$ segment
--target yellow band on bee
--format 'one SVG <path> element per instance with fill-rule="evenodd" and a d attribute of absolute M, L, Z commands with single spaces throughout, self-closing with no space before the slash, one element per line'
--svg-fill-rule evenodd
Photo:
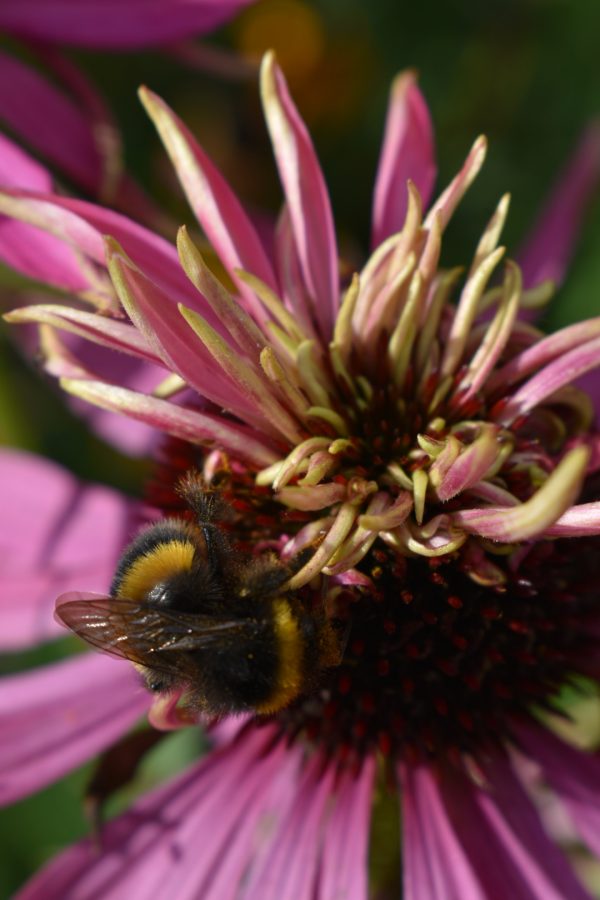
<path fill-rule="evenodd" d="M 258 713 L 267 714 L 273 713 L 285 707 L 300 693 L 302 686 L 302 660 L 303 652 L 302 641 L 298 623 L 292 612 L 289 602 L 283 598 L 278 598 L 273 602 L 275 634 L 278 648 L 279 660 L 279 667 L 274 690 L 269 699 L 256 708 Z"/>
<path fill-rule="evenodd" d="M 135 560 L 124 575 L 118 589 L 118 596 L 135 600 L 143 600 L 150 591 L 158 584 L 179 572 L 189 570 L 192 566 L 195 550 L 194 544 L 190 541 L 173 540 L 159 544 L 151 550 Z"/>

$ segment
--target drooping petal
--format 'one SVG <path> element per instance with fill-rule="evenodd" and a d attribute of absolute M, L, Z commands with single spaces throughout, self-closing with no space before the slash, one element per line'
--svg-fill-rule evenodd
<path fill-rule="evenodd" d="M 0 28 L 17 35 L 41 41 L 95 48 L 132 49 L 171 43 L 178 39 L 211 31 L 234 16 L 237 12 L 254 0 L 127 0 L 126 4 L 118 0 L 77 0 L 77 15 L 74 14 L 73 3 L 68 0 L 24 0 L 18 4 L 4 3 L 0 6 Z"/>
<path fill-rule="evenodd" d="M 96 755 L 123 735 L 143 714 L 149 705 L 149 695 L 143 688 L 134 670 L 129 664 L 97 655 L 85 653 L 26 673 L 7 677 L 0 682 L 0 728 L 2 735 L 0 746 L 0 805 L 9 804 L 49 784 Z"/>
<path fill-rule="evenodd" d="M 298 900 L 310 900 L 314 895 L 314 886 L 317 876 L 322 827 L 327 804 L 333 793 L 334 767 L 330 765 L 323 772 L 323 760 L 316 753 L 307 764 L 296 785 L 292 805 L 280 819 L 278 831 L 268 843 L 267 852 L 258 855 L 243 895 L 246 900 L 279 900 L 283 897 L 294 897 Z"/>
<path fill-rule="evenodd" d="M 549 279 L 557 285 L 561 284 L 574 249 L 589 201 L 600 178 L 600 123 L 595 122 L 584 132 L 565 168 L 558 179 L 518 257 L 523 275 L 524 288 L 529 288 Z"/>
<path fill-rule="evenodd" d="M 317 897 L 329 898 L 339 897 L 345 900 L 365 900 L 368 896 L 368 846 L 369 828 L 375 770 L 375 759 L 371 757 L 364 762 L 359 777 L 348 771 L 343 772 L 336 787 L 335 805 L 326 827 L 318 883 Z"/>
<path fill-rule="evenodd" d="M 597 755 L 583 752 L 567 744 L 553 733 L 532 723 L 531 725 L 517 725 L 515 731 L 521 746 L 530 757 L 541 765 L 546 781 L 565 806 L 580 837 L 597 857 L 600 857 L 600 760 Z"/>
<path fill-rule="evenodd" d="M 436 175 L 436 167 L 433 128 L 427 105 L 418 87 L 416 73 L 409 71 L 400 74 L 393 83 L 391 90 L 384 136 L 374 191 L 372 225 L 372 246 L 376 247 L 392 234 L 401 230 L 404 223 L 408 199 L 407 180 L 411 180 L 418 190 L 424 207 L 428 205 Z"/>
<path fill-rule="evenodd" d="M 150 900 L 158 896 L 179 900 L 202 896 L 203 900 L 233 900 L 240 897 L 240 882 L 261 840 L 265 840 L 265 824 L 280 812 L 277 801 L 286 799 L 285 785 L 295 786 L 294 772 L 298 765 L 299 754 L 287 751 L 281 742 L 274 746 L 272 728 L 246 730 L 230 743 L 225 743 L 203 761 L 175 779 L 142 798 L 131 810 L 108 824 L 102 835 L 102 852 L 98 852 L 90 840 L 85 840 L 66 851 L 35 876 L 19 895 L 20 900 L 55 900 L 69 896 L 85 900 L 101 897 L 112 900 L 131 894 L 138 900 Z"/>
<path fill-rule="evenodd" d="M 114 415 L 110 412 L 80 401 L 72 397 L 73 407 L 78 415 L 103 439 L 123 452 L 135 457 L 147 457 L 153 453 L 162 436 L 146 424 L 125 416 Z M 107 378 L 134 391 L 147 394 L 153 392 L 164 378 L 164 368 L 125 355 L 121 353 L 117 354 L 97 345 L 73 339 L 75 355 L 86 360 L 100 378 Z"/>
<path fill-rule="evenodd" d="M 405 900 L 461 900 L 490 900 L 479 881 L 469 858 L 462 847 L 441 798 L 439 786 L 434 771 L 426 766 L 415 766 L 403 765 L 400 770 L 402 790 L 403 854 Z"/>
<path fill-rule="evenodd" d="M 506 759 L 497 756 L 481 765 L 487 784 L 484 788 L 476 787 L 468 778 L 455 771 L 445 773 L 440 786 L 443 799 L 456 834 L 483 888 L 485 899 L 509 897 L 514 900 L 589 900 L 589 896 L 576 879 L 566 859 L 558 848 L 553 845 L 543 830 L 538 814 L 517 779 Z"/>
<path fill-rule="evenodd" d="M 284 190 L 304 279 L 312 298 L 314 312 L 324 338 L 330 339 L 339 303 L 339 283 L 337 249 L 332 211 L 326 185 L 309 134 L 289 94 L 285 78 L 276 63 L 273 53 L 268 53 L 264 58 L 261 70 L 261 90 L 263 106 L 276 160 Z"/>
<path fill-rule="evenodd" d="M 82 586 L 91 590 L 106 591 L 110 584 L 118 558 L 135 529 L 138 505 L 108 488 L 82 484 L 58 465 L 26 453 L 3 449 L 0 453 L 0 480 L 3 508 L 11 513 L 0 518 L 0 557 L 2 565 L 0 584 L 0 645 L 5 649 L 26 648 L 56 635 L 59 631 L 52 614 L 54 600 L 59 593 Z"/>
<path fill-rule="evenodd" d="M 208 446 L 214 444 L 227 450 L 235 456 L 260 468 L 271 465 L 278 457 L 258 434 L 245 426 L 213 414 L 185 408 L 164 400 L 101 382 L 71 379 L 61 379 L 61 385 L 67 392 L 107 410 L 123 414 L 183 440 Z"/>

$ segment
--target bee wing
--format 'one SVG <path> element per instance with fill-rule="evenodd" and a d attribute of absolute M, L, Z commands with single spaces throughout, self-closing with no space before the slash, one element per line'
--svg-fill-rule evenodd
<path fill-rule="evenodd" d="M 163 670 L 170 674 L 186 671 L 185 660 L 173 655 L 173 651 L 194 650 L 212 644 L 226 645 L 242 633 L 247 635 L 257 624 L 250 622 L 216 620 L 207 616 L 162 610 L 144 603 L 110 596 L 71 593 L 58 598 L 55 614 L 56 619 L 95 648 L 144 666 Z"/>

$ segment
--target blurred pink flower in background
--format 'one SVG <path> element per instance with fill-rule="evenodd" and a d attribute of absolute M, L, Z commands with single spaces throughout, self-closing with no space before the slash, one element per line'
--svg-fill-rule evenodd
<path fill-rule="evenodd" d="M 228 67 L 215 50 L 203 50 L 198 46 L 173 43 L 209 33 L 229 21 L 255 0 L 88 0 L 26 0 L 22 3 L 0 2 L 0 32 L 25 40 L 28 60 L 19 59 L 14 51 L 0 50 L 0 123 L 53 167 L 58 175 L 105 204 L 126 210 L 132 216 L 160 228 L 165 220 L 125 169 L 119 129 L 100 91 L 61 50 L 68 46 L 129 51 L 162 46 L 192 66 L 206 64 L 206 68 L 226 74 Z M 237 68 L 248 75 L 240 59 Z M 228 68 L 235 72 L 235 63 L 231 61 Z"/>
<path fill-rule="evenodd" d="M 51 193 L 45 173 L 21 155 L 22 185 L 0 193 L 0 211 L 19 221 L 0 228 L 0 256 L 15 268 L 80 300 L 21 307 L 9 320 L 40 325 L 45 365 L 68 392 L 189 444 L 182 460 L 166 445 L 172 481 L 193 462 L 207 475 L 219 464 L 230 472 L 223 492 L 237 511 L 240 544 L 253 526 L 289 553 L 316 547 L 292 584 L 326 597 L 347 615 L 349 632 L 343 660 L 319 691 L 267 721 L 242 718 L 224 725 L 211 754 L 107 824 L 98 853 L 89 839 L 64 852 L 22 889 L 21 898 L 165 897 L 355 900 L 368 896 L 368 835 L 379 761 L 400 790 L 404 891 L 407 898 L 586 898 L 568 860 L 546 835 L 513 758 L 516 749 L 537 762 L 584 844 L 600 857 L 600 762 L 559 739 L 532 709 L 552 708 L 552 695 L 574 674 L 600 679 L 598 440 L 592 414 L 599 401 L 595 381 L 588 397 L 571 384 L 599 364 L 600 318 L 545 336 L 517 315 L 546 302 L 569 260 L 587 194 L 598 178 L 600 154 L 598 131 L 587 132 L 521 259 L 522 271 L 510 260 L 494 281 L 509 198 L 501 198 L 466 271 L 438 267 L 443 232 L 484 161 L 485 141 L 478 138 L 457 177 L 431 205 L 435 168 L 431 122 L 413 75 L 404 73 L 394 84 L 374 194 L 372 255 L 352 282 L 340 286 L 335 230 L 327 191 L 313 146 L 272 55 L 262 69 L 262 98 L 286 201 L 272 243 L 268 247 L 214 165 L 166 104 L 147 90 L 142 98 L 163 139 L 198 221 L 220 257 L 236 293 L 232 294 L 210 271 L 184 228 L 176 252 L 165 240 L 114 211 Z M 12 564 L 0 607 L 4 646 L 29 646 L 56 633 L 49 614 L 55 592 L 107 589 L 118 557 L 146 510 L 107 489 L 80 485 L 53 465 L 5 450 L 0 471 L 20 514 L 2 519 L 1 552 Z M 2 799 L 9 803 L 66 772 L 123 734 L 151 702 L 126 664 L 87 653 L 45 670 L 6 678 L 0 696 Z M 129 355 L 154 386 L 141 391 L 110 369 L 116 351 Z M 178 712 L 161 697 L 153 702 L 152 721 L 176 726 Z M 35 504 L 36 529 L 19 552 Z M 83 348 L 89 340 L 100 347 L 93 361 Z M 148 498 L 160 510 L 156 488 Z"/>
<path fill-rule="evenodd" d="M 163 45 L 182 38 L 204 34 L 215 29 L 232 18 L 255 0 L 21 0 L 17 4 L 4 0 L 0 5 L 0 28 L 16 36 L 42 42 L 91 48 L 128 50 Z"/>

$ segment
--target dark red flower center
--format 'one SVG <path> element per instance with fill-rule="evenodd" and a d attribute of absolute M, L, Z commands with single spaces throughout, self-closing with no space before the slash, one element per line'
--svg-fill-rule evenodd
<path fill-rule="evenodd" d="M 342 664 L 326 672 L 317 691 L 301 698 L 277 716 L 283 732 L 322 747 L 338 757 L 359 757 L 376 747 L 395 758 L 451 757 L 477 751 L 510 736 L 512 721 L 536 707 L 552 707 L 552 697 L 571 675 L 584 671 L 591 641 L 586 634 L 596 600 L 600 563 L 599 540 L 539 542 L 524 552 L 517 566 L 507 555 L 494 561 L 505 572 L 506 583 L 491 588 L 470 578 L 456 554 L 433 559 L 403 557 L 377 544 L 358 566 L 372 580 L 370 587 L 323 587 L 329 592 L 344 648 Z M 256 488 L 252 474 L 233 464 L 218 474 L 219 489 L 233 510 L 231 533 L 245 552 L 280 535 L 283 526 L 293 533 L 309 515 L 295 513 L 282 520 L 281 507 L 271 499 L 270 491 Z M 169 514 L 185 514 L 173 486 L 186 470 L 204 465 L 205 453 L 187 445 L 169 443 L 148 497 Z"/>

